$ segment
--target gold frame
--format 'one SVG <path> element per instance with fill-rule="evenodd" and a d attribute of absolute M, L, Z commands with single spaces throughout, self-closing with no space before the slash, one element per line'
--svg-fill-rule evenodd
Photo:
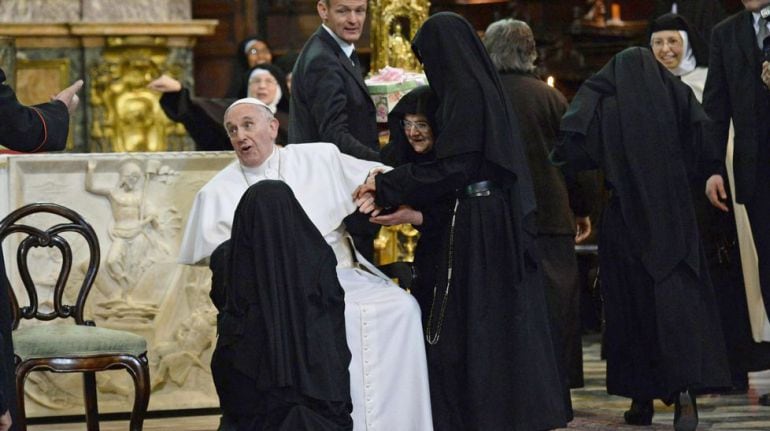
<path fill-rule="evenodd" d="M 16 59 L 15 82 L 15 90 L 18 100 L 24 105 L 34 105 L 48 102 L 53 95 L 57 94 L 69 85 L 70 62 L 68 58 L 41 60 Z M 72 124 L 71 122 L 67 140 L 66 149 L 71 150 L 74 146 Z"/>

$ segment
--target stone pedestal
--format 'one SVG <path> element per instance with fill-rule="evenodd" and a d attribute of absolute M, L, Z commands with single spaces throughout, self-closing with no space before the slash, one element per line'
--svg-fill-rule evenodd
<path fill-rule="evenodd" d="M 4 37 L 0 36 L 0 69 L 2 69 L 6 75 L 6 84 L 12 87 L 15 87 L 15 82 L 16 56 L 14 39 L 10 37 Z"/>

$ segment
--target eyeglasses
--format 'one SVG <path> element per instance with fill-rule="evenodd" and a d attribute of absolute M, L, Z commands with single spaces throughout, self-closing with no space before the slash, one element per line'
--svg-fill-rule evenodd
<path fill-rule="evenodd" d="M 407 120 L 401 120 L 401 124 L 404 128 L 405 131 L 409 131 L 411 129 L 416 128 L 418 132 L 422 133 L 426 133 L 430 131 L 432 127 L 428 123 L 424 122 L 414 122 Z"/>
<path fill-rule="evenodd" d="M 267 48 L 251 48 L 248 50 L 248 54 L 254 55 L 261 54 L 270 54 L 270 50 Z"/>

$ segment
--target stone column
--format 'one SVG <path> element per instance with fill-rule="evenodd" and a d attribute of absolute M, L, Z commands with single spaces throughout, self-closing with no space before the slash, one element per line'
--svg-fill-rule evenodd
<path fill-rule="evenodd" d="M 16 59 L 15 42 L 14 38 L 5 36 L 0 36 L 0 68 L 6 73 L 6 84 L 12 87 L 15 87 L 15 79 Z"/>

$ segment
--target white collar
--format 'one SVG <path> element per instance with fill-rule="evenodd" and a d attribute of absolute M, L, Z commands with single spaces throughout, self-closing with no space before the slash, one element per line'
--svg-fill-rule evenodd
<path fill-rule="evenodd" d="M 252 167 L 245 166 L 239 163 L 240 168 L 249 186 L 255 182 L 248 179 L 277 178 L 280 174 L 279 170 L 280 168 L 280 155 L 278 155 L 278 147 L 273 145 L 273 150 L 270 156 L 260 165 Z"/>
<path fill-rule="evenodd" d="M 343 40 L 336 35 L 329 27 L 322 23 L 322 26 L 332 37 L 337 43 L 343 51 L 347 57 L 350 57 L 355 48 L 355 46 Z"/>

